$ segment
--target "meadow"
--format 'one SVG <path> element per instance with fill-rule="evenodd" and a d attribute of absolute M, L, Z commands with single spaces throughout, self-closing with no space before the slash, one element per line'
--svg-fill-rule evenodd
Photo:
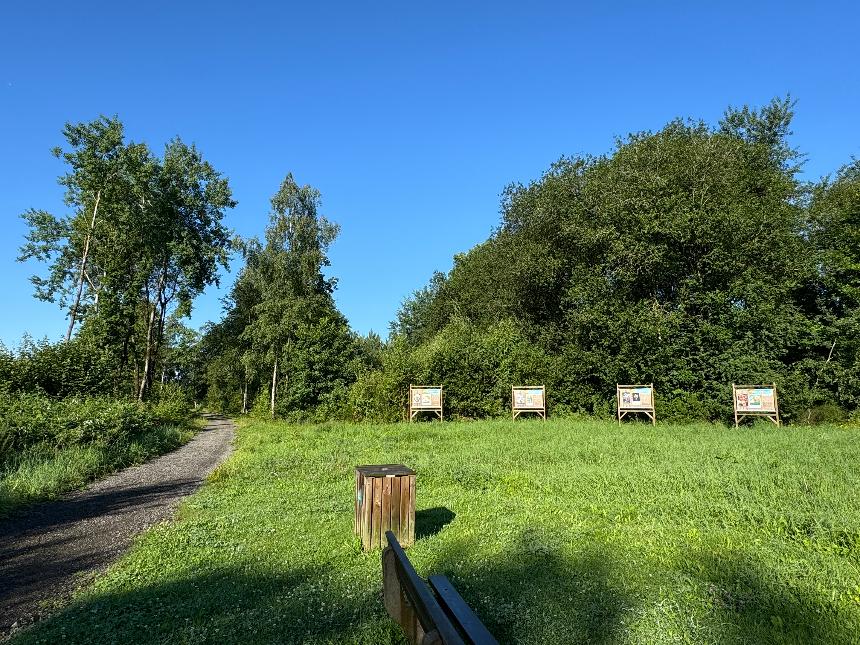
<path fill-rule="evenodd" d="M 417 542 L 407 553 L 421 575 L 446 573 L 501 643 L 860 643 L 860 445 L 857 428 L 830 426 L 776 428 L 764 423 L 737 429 L 708 424 L 671 425 L 554 419 L 374 425 L 240 422 L 236 451 L 180 509 L 176 522 L 157 526 L 68 607 L 13 639 L 16 644 L 67 642 L 92 643 L 402 643 L 404 637 L 382 608 L 380 551 L 363 553 L 353 531 L 354 469 L 356 464 L 403 463 L 417 470 Z"/>

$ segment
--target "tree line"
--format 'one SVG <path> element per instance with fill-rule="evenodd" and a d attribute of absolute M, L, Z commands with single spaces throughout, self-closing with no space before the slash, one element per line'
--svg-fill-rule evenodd
<path fill-rule="evenodd" d="M 232 239 L 221 218 L 235 204 L 227 181 L 194 148 L 174 139 L 157 158 L 143 144 L 127 143 L 116 118 L 66 126 L 67 148 L 55 152 L 71 169 L 61 178 L 72 212 L 63 219 L 35 209 L 25 214 L 31 230 L 21 256 L 48 261 L 49 274 L 34 278 L 37 297 L 58 301 L 69 316 L 68 342 L 96 348 L 109 387 L 145 399 L 156 378 L 178 381 L 196 398 L 219 410 L 300 419 L 396 420 L 403 418 L 409 383 L 445 383 L 447 412 L 465 419 L 501 415 L 509 409 L 511 383 L 545 383 L 550 413 L 612 414 L 616 382 L 654 382 L 662 418 L 726 420 L 730 415 L 731 382 L 778 384 L 783 415 L 792 422 L 833 421 L 857 412 L 860 395 L 860 164 L 855 160 L 815 184 L 800 180 L 803 155 L 790 144 L 793 103 L 785 97 L 760 108 L 729 108 L 717 124 L 676 118 L 660 130 L 621 137 L 608 155 L 562 157 L 535 182 L 510 184 L 503 192 L 500 223 L 488 240 L 454 258 L 454 266 L 403 301 L 386 339 L 355 334 L 333 300 L 337 280 L 324 275 L 339 227 L 321 214 L 321 193 L 288 174 L 272 198 L 268 224 L 262 238 Z M 223 319 L 207 325 L 200 337 L 182 324 L 196 295 L 215 280 L 231 252 L 239 252 L 243 264 L 225 302 Z"/>
<path fill-rule="evenodd" d="M 316 273 L 313 291 L 325 306 L 300 321 L 284 301 L 253 286 L 261 268 L 254 248 L 249 249 L 248 265 L 235 287 L 228 316 L 203 338 L 215 360 L 208 361 L 209 393 L 225 407 L 248 409 L 249 388 L 267 414 L 338 416 L 355 419 L 392 420 L 403 418 L 409 383 L 445 383 L 447 411 L 466 419 L 500 415 L 508 411 L 512 383 L 545 383 L 551 413 L 612 414 L 616 382 L 654 382 L 662 418 L 729 420 L 732 383 L 777 383 L 784 417 L 795 423 L 835 421 L 857 411 L 860 395 L 860 164 L 856 160 L 816 184 L 800 180 L 803 155 L 790 145 L 793 102 L 785 97 L 760 108 L 729 108 L 717 125 L 677 118 L 657 132 L 641 132 L 619 140 L 608 155 L 563 157 L 533 183 L 508 185 L 503 194 L 500 224 L 489 239 L 455 258 L 451 272 L 436 274 L 401 305 L 386 341 L 352 335 L 330 301 L 331 285 Z M 301 254 L 299 246 L 275 235 L 290 219 L 275 197 L 266 248 Z M 333 231 L 321 223 L 310 238 L 315 272 Z M 284 375 L 280 385 L 257 374 L 261 366 Z M 292 209 L 312 219 L 314 208 Z M 288 320 L 292 332 L 277 326 Z"/>

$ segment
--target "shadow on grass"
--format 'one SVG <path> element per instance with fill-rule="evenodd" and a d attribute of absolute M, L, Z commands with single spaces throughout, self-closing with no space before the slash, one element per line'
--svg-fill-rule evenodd
<path fill-rule="evenodd" d="M 487 561 L 478 557 L 467 543 L 461 543 L 436 557 L 430 571 L 447 575 L 500 643 L 611 643 L 620 641 L 623 616 L 636 602 L 626 595 L 613 572 L 614 567 L 611 555 L 598 549 L 583 550 L 573 559 L 563 558 L 542 543 L 529 531 L 525 531 L 518 537 L 515 547 Z"/>
<path fill-rule="evenodd" d="M 262 572 L 258 562 L 249 563 L 141 586 L 132 570 L 125 571 L 128 590 L 85 597 L 48 620 L 20 634 L 15 643 L 57 642 L 82 643 L 254 643 L 341 642 L 385 644 L 404 642 L 399 628 L 386 615 L 381 601 L 379 577 L 351 576 L 336 564 L 305 566 L 282 572 Z M 665 597 L 640 600 L 624 586 L 629 577 L 611 548 L 596 544 L 561 557 L 557 546 L 544 544 L 537 533 L 523 530 L 508 550 L 491 556 L 482 555 L 466 538 L 432 554 L 422 571 L 446 574 L 500 643 L 614 643 L 631 641 L 626 625 L 642 602 L 663 601 Z M 778 579 L 759 563 L 745 558 L 698 554 L 689 575 L 706 589 L 708 613 L 702 624 L 706 633 L 686 633 L 687 638 L 723 643 L 857 643 L 857 631 L 844 614 Z"/>
<path fill-rule="evenodd" d="M 860 643 L 860 623 L 855 613 L 853 625 L 850 616 L 840 615 L 838 606 L 826 599 L 823 593 L 813 597 L 803 586 L 787 584 L 764 565 L 747 556 L 705 554 L 700 556 L 697 576 L 706 586 L 709 597 L 711 629 L 717 634 L 722 643 Z"/>
<path fill-rule="evenodd" d="M 433 507 L 433 508 L 418 510 L 415 515 L 415 536 L 417 540 L 435 535 L 454 520 L 457 514 L 445 507 Z"/>
<path fill-rule="evenodd" d="M 18 634 L 11 641 L 16 644 L 51 642 L 86 643 L 262 643 L 345 642 L 383 644 L 400 642 L 399 630 L 385 614 L 377 589 L 356 590 L 330 584 L 334 571 L 322 566 L 307 566 L 281 574 L 250 573 L 243 567 L 223 569 L 134 588 L 128 591 L 85 597 L 55 615 Z"/>

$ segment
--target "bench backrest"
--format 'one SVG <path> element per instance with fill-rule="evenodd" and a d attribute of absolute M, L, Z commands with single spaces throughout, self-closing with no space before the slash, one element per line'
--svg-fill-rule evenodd
<path fill-rule="evenodd" d="M 387 612 L 403 629 L 411 643 L 423 645 L 499 645 L 457 592 L 445 576 L 431 576 L 430 583 L 437 595 L 433 594 L 428 586 L 414 569 L 393 533 L 389 531 L 385 534 L 389 545 L 382 553 L 384 601 Z"/>

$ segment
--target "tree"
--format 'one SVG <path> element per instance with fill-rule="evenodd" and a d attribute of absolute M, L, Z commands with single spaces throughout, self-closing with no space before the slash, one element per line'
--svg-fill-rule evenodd
<path fill-rule="evenodd" d="M 63 133 L 70 147 L 66 152 L 58 146 L 52 153 L 70 166 L 70 171 L 59 178 L 59 183 L 66 188 L 65 202 L 74 212 L 62 219 L 44 211 L 32 209 L 22 215 L 31 229 L 19 257 L 19 262 L 32 258 L 53 263 L 48 278 L 33 277 L 37 298 L 54 302 L 59 296 L 61 306 L 69 306 L 69 324 L 65 339 L 70 339 L 81 308 L 86 284 L 93 295 L 99 293 L 95 281 L 98 275 L 91 258 L 91 250 L 99 243 L 97 227 L 100 211 L 109 215 L 119 201 L 123 200 L 123 166 L 125 150 L 123 128 L 117 117 L 109 118 L 103 116 L 90 123 L 66 124 Z"/>
<path fill-rule="evenodd" d="M 836 390 L 839 403 L 846 407 L 857 407 L 860 402 L 860 160 L 855 160 L 839 170 L 834 180 L 826 178 L 814 188 L 810 208 L 810 240 L 816 254 L 816 265 L 818 269 L 818 302 L 823 323 L 826 328 L 829 347 L 826 358 L 817 365 L 815 386 L 825 382 L 830 390 Z"/>
<path fill-rule="evenodd" d="M 327 255 L 327 249 L 338 233 L 338 226 L 317 213 L 321 194 L 309 185 L 299 186 L 289 173 L 271 200 L 272 210 L 263 245 L 253 239 L 246 248 L 249 274 L 260 295 L 260 302 L 255 306 L 251 322 L 245 332 L 255 350 L 272 366 L 270 393 L 270 414 L 274 419 L 279 381 L 279 367 L 292 361 L 299 330 L 303 326 L 314 326 L 334 309 L 332 294 L 337 280 L 323 276 L 322 269 L 330 264 Z M 282 377 L 285 387 L 290 374 L 284 373 Z"/>
<path fill-rule="evenodd" d="M 188 146 L 175 138 L 166 147 L 163 160 L 155 177 L 155 188 L 152 202 L 153 224 L 149 231 L 149 275 L 144 287 L 148 306 L 144 362 L 138 398 L 143 399 L 152 381 L 152 366 L 161 343 L 167 314 L 174 300 L 181 315 L 188 315 L 194 298 L 217 279 L 218 266 L 226 268 L 231 242 L 229 233 L 222 223 L 224 211 L 235 206 L 228 183 L 200 154 L 194 146 Z"/>
<path fill-rule="evenodd" d="M 59 181 L 67 188 L 66 202 L 74 210 L 64 218 L 33 209 L 23 215 L 31 227 L 19 259 L 36 259 L 49 263 L 48 278 L 33 277 L 37 296 L 69 307 L 68 343 L 76 323 L 113 355 L 117 387 L 125 379 L 132 384 L 131 392 L 142 401 L 152 384 L 163 343 L 165 322 L 172 313 L 182 318 L 190 313 L 192 301 L 207 285 L 217 282 L 218 268 L 226 266 L 231 240 L 222 222 L 225 210 L 235 206 L 227 181 L 194 148 L 175 139 L 167 145 L 162 160 L 153 156 L 146 145 L 124 141 L 122 124 L 115 118 L 102 117 L 90 123 L 67 124 L 64 133 L 71 150 L 54 150 L 71 168 Z"/>

